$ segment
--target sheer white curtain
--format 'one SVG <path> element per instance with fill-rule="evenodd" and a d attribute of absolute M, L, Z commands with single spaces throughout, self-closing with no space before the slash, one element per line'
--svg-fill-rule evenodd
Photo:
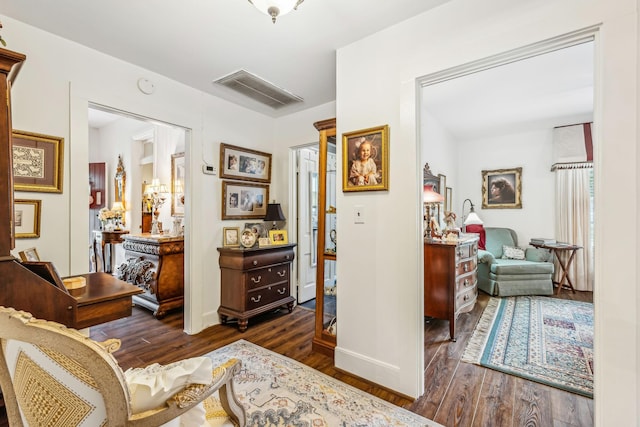
<path fill-rule="evenodd" d="M 593 271 L 593 250 L 591 192 L 590 188 L 592 168 L 592 163 L 576 163 L 572 164 L 558 165 L 554 168 L 556 176 L 556 235 L 558 241 L 577 245 L 582 247 L 576 254 L 568 272 L 575 290 L 593 291 L 594 276 Z M 556 275 L 560 274 L 560 267 L 556 265 Z"/>

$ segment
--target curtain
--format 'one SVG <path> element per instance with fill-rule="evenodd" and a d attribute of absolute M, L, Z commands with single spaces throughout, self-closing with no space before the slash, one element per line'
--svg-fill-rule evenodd
<path fill-rule="evenodd" d="M 564 164 L 557 164 L 552 168 L 556 175 L 556 199 L 555 203 L 556 209 L 556 235 L 558 241 L 577 245 L 583 247 L 576 253 L 568 273 L 575 290 L 593 291 L 594 276 L 593 272 L 594 258 L 592 217 L 591 186 L 592 162 Z M 561 269 L 556 264 L 556 279 L 560 279 Z"/>

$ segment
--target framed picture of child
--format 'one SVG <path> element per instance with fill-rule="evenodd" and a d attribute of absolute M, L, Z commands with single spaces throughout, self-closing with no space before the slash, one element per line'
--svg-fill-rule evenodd
<path fill-rule="evenodd" d="M 220 177 L 230 179 L 266 183 L 270 183 L 271 179 L 271 154 L 227 144 L 221 142 L 220 147 Z"/>
<path fill-rule="evenodd" d="M 389 189 L 389 125 L 381 126 L 347 133 L 343 133 L 343 192 L 362 191 L 377 191 Z"/>

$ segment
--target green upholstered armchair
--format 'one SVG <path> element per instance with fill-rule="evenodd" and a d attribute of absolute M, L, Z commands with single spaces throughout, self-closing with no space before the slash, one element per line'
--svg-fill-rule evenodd
<path fill-rule="evenodd" d="M 478 288 L 487 293 L 494 296 L 541 295 L 553 295 L 553 279 L 554 266 L 552 260 L 552 254 L 547 250 L 530 247 L 525 249 L 517 249 L 513 250 L 509 248 L 518 248 L 516 231 L 508 228 L 486 227 L 486 250 L 478 250 Z"/>

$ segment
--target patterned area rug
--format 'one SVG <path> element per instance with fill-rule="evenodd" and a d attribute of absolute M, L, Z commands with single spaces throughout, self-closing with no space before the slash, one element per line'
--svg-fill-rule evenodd
<path fill-rule="evenodd" d="M 236 376 L 234 382 L 236 394 L 247 411 L 248 426 L 307 426 L 312 427 L 333 426 L 440 426 L 434 422 L 366 393 L 291 359 L 265 349 L 244 340 L 240 340 L 205 355 L 214 360 L 214 366 L 221 364 L 231 358 L 236 358 L 242 360 L 242 369 L 240 374 Z M 211 408 L 207 408 L 207 418 L 210 424 L 215 425 L 210 415 Z"/>
<path fill-rule="evenodd" d="M 583 302 L 535 296 L 518 296 L 520 297 L 491 298 L 468 344 L 462 359 L 466 362 L 473 363 L 592 398 L 593 392 L 593 304 Z"/>

